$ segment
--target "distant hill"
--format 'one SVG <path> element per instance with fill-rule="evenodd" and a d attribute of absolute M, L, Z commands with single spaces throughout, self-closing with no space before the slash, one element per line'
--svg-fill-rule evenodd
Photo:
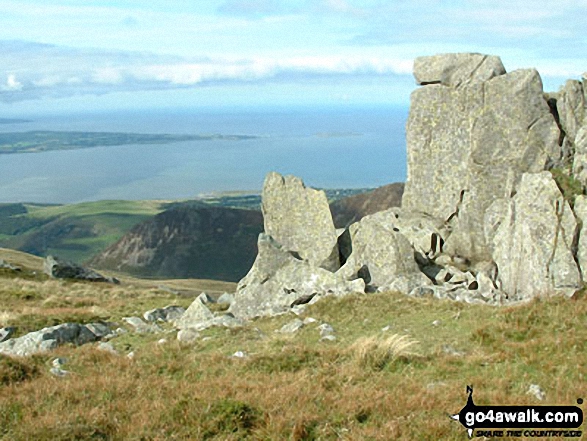
<path fill-rule="evenodd" d="M 94 267 L 126 272 L 139 276 L 181 278 L 187 277 L 231 281 L 237 281 L 245 275 L 251 267 L 257 252 L 256 244 L 258 235 L 263 229 L 263 220 L 260 211 L 198 205 L 186 205 L 169 209 L 134 227 L 122 238 L 91 261 Z"/>
<path fill-rule="evenodd" d="M 395 183 L 383 186 L 371 191 L 351 196 L 332 202 L 330 207 L 334 223 L 337 228 L 344 228 L 359 220 L 364 216 L 388 209 L 392 207 L 397 207 L 401 206 L 401 201 L 404 189 L 404 183 Z"/>

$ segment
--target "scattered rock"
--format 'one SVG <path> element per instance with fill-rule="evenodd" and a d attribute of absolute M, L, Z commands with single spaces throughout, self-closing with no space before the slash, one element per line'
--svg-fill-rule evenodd
<path fill-rule="evenodd" d="M 0 343 L 5 341 L 11 338 L 14 333 L 15 333 L 16 329 L 15 327 L 5 327 L 0 329 Z"/>
<path fill-rule="evenodd" d="M 163 338 L 157 341 L 158 346 L 159 345 L 165 345 L 168 341 L 167 339 Z"/>
<path fill-rule="evenodd" d="M 217 300 L 217 303 L 220 304 L 232 304 L 234 300 L 234 295 L 224 292 Z"/>
<path fill-rule="evenodd" d="M 391 326 L 389 325 L 386 326 L 381 329 L 382 332 L 387 332 L 391 330 Z"/>
<path fill-rule="evenodd" d="M 64 366 L 67 362 L 68 361 L 66 358 L 62 357 L 59 357 L 52 360 L 52 366 L 56 368 L 60 368 Z"/>
<path fill-rule="evenodd" d="M 432 325 L 436 327 L 439 326 L 442 322 L 439 320 L 434 320 L 432 323 Z"/>
<path fill-rule="evenodd" d="M 158 333 L 163 331 L 158 325 L 154 324 L 146 323 L 138 317 L 124 317 L 123 320 L 131 326 L 133 327 L 134 331 L 141 334 L 148 333 Z"/>
<path fill-rule="evenodd" d="M 237 358 L 246 358 L 248 355 L 243 351 L 238 351 L 231 355 L 233 356 L 230 357 Z"/>
<path fill-rule="evenodd" d="M 208 304 L 215 303 L 214 299 L 211 297 L 205 292 L 201 292 L 201 293 L 197 298 L 201 300 L 203 302 L 201 303 Z"/>
<path fill-rule="evenodd" d="M 193 329 L 183 329 L 178 332 L 177 336 L 177 340 L 182 343 L 187 344 L 191 344 L 195 342 L 199 337 L 200 336 L 199 332 Z"/>
<path fill-rule="evenodd" d="M 314 318 L 312 317 L 308 317 L 303 320 L 303 324 L 306 325 L 312 324 L 317 322 L 318 321 Z"/>
<path fill-rule="evenodd" d="M 163 308 L 159 308 L 150 310 L 145 312 L 143 316 L 146 321 L 151 322 L 155 322 L 159 321 L 166 322 L 170 322 L 174 321 L 178 319 L 185 313 L 186 309 L 182 307 L 175 305 L 170 305 Z"/>
<path fill-rule="evenodd" d="M 17 338 L 8 339 L 0 344 L 0 353 L 19 356 L 27 356 L 43 352 L 54 349 L 64 344 L 71 343 L 76 345 L 80 345 L 95 341 L 100 340 L 102 333 L 95 333 L 96 329 L 102 329 L 102 324 L 83 325 L 75 323 L 67 323 L 32 332 Z"/>
<path fill-rule="evenodd" d="M 546 394 L 545 393 L 539 385 L 535 384 L 531 384 L 527 392 L 528 395 L 532 395 L 537 399 L 541 401 L 542 401 L 546 398 Z"/>
<path fill-rule="evenodd" d="M 22 270 L 20 267 L 16 266 L 4 261 L 3 259 L 0 259 L 0 269 L 6 269 L 15 272 L 21 272 Z"/>
<path fill-rule="evenodd" d="M 320 332 L 320 336 L 323 337 L 325 337 L 334 334 L 334 329 L 331 325 L 327 323 L 323 323 L 317 328 Z"/>
<path fill-rule="evenodd" d="M 136 352 L 132 351 L 128 353 L 126 357 L 130 360 L 133 360 L 134 359 L 136 354 L 134 353 Z"/>
<path fill-rule="evenodd" d="M 58 377 L 64 377 L 70 375 L 71 372 L 56 367 L 52 367 L 50 370 L 50 373 L 55 376 Z"/>
<path fill-rule="evenodd" d="M 302 320 L 298 319 L 294 319 L 294 320 L 282 326 L 282 328 L 278 331 L 281 333 L 294 333 L 304 327 L 304 323 Z"/>
<path fill-rule="evenodd" d="M 114 355 L 118 355 L 118 353 L 112 344 L 108 342 L 100 342 L 97 346 L 98 350 L 110 353 Z"/>
<path fill-rule="evenodd" d="M 191 304 L 182 316 L 175 320 L 175 326 L 179 329 L 196 328 L 201 323 L 214 319 L 214 315 L 208 308 L 200 297 L 197 297 Z"/>
<path fill-rule="evenodd" d="M 460 357 L 465 355 L 465 353 L 461 351 L 459 351 L 452 346 L 450 345 L 443 345 L 442 347 L 442 351 L 447 354 L 453 356 Z"/>
<path fill-rule="evenodd" d="M 116 278 L 108 277 L 102 275 L 93 270 L 85 268 L 79 265 L 59 259 L 53 256 L 48 256 L 44 262 L 44 272 L 51 277 L 61 279 L 66 279 L 81 280 L 95 282 L 104 282 L 116 284 L 120 283 Z"/>
<path fill-rule="evenodd" d="M 329 341 L 331 342 L 336 341 L 336 336 L 332 335 L 326 335 L 322 337 L 321 337 L 319 341 Z"/>

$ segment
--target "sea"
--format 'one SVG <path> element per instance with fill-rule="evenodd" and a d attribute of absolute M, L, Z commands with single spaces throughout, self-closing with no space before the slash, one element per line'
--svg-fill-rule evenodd
<path fill-rule="evenodd" d="M 393 182 L 405 181 L 406 175 L 405 125 L 408 107 L 303 108 L 212 110 L 169 109 L 142 111 L 117 111 L 82 114 L 63 114 L 29 117 L 21 115 L 30 122 L 0 124 L 0 132 L 19 132 L 39 130 L 160 134 L 233 135 L 255 135 L 254 139 L 229 140 L 223 139 L 192 141 L 158 145 L 129 145 L 34 153 L 0 155 L 0 202 L 67 203 L 112 199 L 133 200 L 149 199 L 166 200 L 188 199 L 225 192 L 259 192 L 265 176 L 270 171 L 299 176 L 310 186 L 320 188 L 373 188 Z"/>

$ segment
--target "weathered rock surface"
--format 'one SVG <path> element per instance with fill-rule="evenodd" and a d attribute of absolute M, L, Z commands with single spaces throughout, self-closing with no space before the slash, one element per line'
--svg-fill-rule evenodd
<path fill-rule="evenodd" d="M 571 296 L 581 287 L 581 277 L 573 255 L 573 244 L 576 234 L 577 224 L 570 206 L 564 199 L 550 173 L 543 172 L 523 175 L 516 194 L 507 204 L 500 223 L 495 230 L 495 235 L 490 239 L 493 243 L 493 258 L 498 268 L 498 278 L 502 290 L 508 294 L 510 300 L 526 300 L 536 296 L 546 296 L 560 294 Z"/>
<path fill-rule="evenodd" d="M 361 221 L 350 226 L 350 238 L 352 245 L 352 252 L 343 267 L 336 273 L 348 280 L 363 279 L 366 284 L 382 290 L 396 290 L 407 293 L 417 286 L 429 284 L 428 280 L 421 272 L 414 258 L 414 250 L 407 238 L 401 234 L 395 224 L 397 219 L 394 211 L 389 210 L 365 217 Z"/>
<path fill-rule="evenodd" d="M 414 63 L 414 75 L 418 84 L 422 85 L 431 84 L 440 84 L 452 87 L 457 87 L 466 84 L 478 82 L 484 82 L 496 76 L 502 75 L 506 73 L 505 69 L 499 57 L 486 55 L 475 53 L 451 53 L 449 54 L 444 54 L 417 58 Z"/>
<path fill-rule="evenodd" d="M 10 339 L 17 329 L 13 327 L 5 327 L 0 329 L 0 343 Z"/>
<path fill-rule="evenodd" d="M 151 323 L 146 323 L 138 317 L 124 317 L 123 320 L 133 328 L 135 332 L 140 333 L 138 334 L 157 333 L 162 332 L 162 329 L 158 325 Z"/>
<path fill-rule="evenodd" d="M 234 301 L 228 310 L 238 318 L 251 318 L 256 316 L 277 314 L 285 312 L 291 308 L 292 303 L 303 296 L 315 294 L 324 295 L 344 295 L 354 292 L 364 292 L 364 280 L 345 281 L 342 277 L 324 269 L 312 265 L 307 261 L 299 259 L 294 253 L 289 252 L 270 236 L 266 234 L 260 234 L 258 244 L 258 253 L 256 261 L 246 277 L 239 282 Z"/>
<path fill-rule="evenodd" d="M 262 195 L 262 208 L 264 219 L 264 231 L 282 245 L 285 250 L 297 253 L 301 259 L 305 260 L 314 266 L 335 270 L 339 268 L 338 253 L 335 249 L 337 242 L 337 238 L 331 214 L 325 192 L 310 188 L 306 188 L 302 180 L 293 176 L 282 176 L 277 173 L 270 172 L 265 179 Z"/>
<path fill-rule="evenodd" d="M 576 137 L 574 141 L 574 154 L 573 158 L 572 171 L 574 178 L 578 180 L 583 185 L 583 189 L 587 188 L 587 123 L 578 129 Z"/>
<path fill-rule="evenodd" d="M 587 196 L 581 195 L 575 198 L 573 210 L 578 222 L 579 229 L 577 247 L 577 260 L 582 276 L 583 281 L 587 280 Z"/>
<path fill-rule="evenodd" d="M 96 326 L 73 323 L 66 323 L 36 331 L 17 338 L 10 339 L 0 343 L 0 353 L 18 356 L 27 356 L 47 351 L 68 343 L 72 343 L 76 345 L 81 345 L 99 340 L 105 337 L 109 332 L 109 328 L 102 324 L 95 324 Z"/>
<path fill-rule="evenodd" d="M 217 303 L 220 304 L 232 304 L 232 303 L 234 300 L 234 295 L 228 293 L 224 293 L 217 299 Z"/>
<path fill-rule="evenodd" d="M 184 314 L 175 321 L 175 326 L 179 329 L 185 329 L 194 327 L 201 322 L 205 322 L 214 318 L 214 314 L 209 310 L 200 297 L 198 297 L 193 301 Z"/>
<path fill-rule="evenodd" d="M 53 256 L 49 256 L 45 259 L 44 266 L 44 272 L 48 275 L 54 278 L 65 279 L 81 280 L 95 282 L 104 282 L 117 284 L 120 282 L 116 279 L 111 277 L 107 277 L 100 274 L 93 270 L 85 268 L 79 265 L 59 259 Z"/>
<path fill-rule="evenodd" d="M 20 267 L 16 266 L 4 261 L 3 259 L 0 259 L 0 269 L 5 269 L 16 272 L 20 272 L 22 270 Z"/>
<path fill-rule="evenodd" d="M 495 199 L 507 197 L 512 194 L 523 173 L 543 171 L 547 163 L 557 160 L 562 153 L 558 144 L 559 129 L 544 96 L 540 77 L 534 69 L 479 77 L 472 81 L 455 86 L 450 82 L 425 86 L 412 93 L 410 114 L 407 127 L 408 161 L 408 177 L 401 207 L 409 211 L 422 212 L 449 223 L 452 233 L 445 245 L 447 252 L 454 255 L 461 255 L 472 261 L 485 261 L 491 258 L 483 232 L 483 221 L 486 210 Z M 447 57 L 441 62 L 448 65 L 461 57 Z M 426 58 L 414 64 L 426 63 Z"/>
<path fill-rule="evenodd" d="M 182 307 L 175 305 L 170 305 L 163 308 L 158 308 L 150 310 L 145 312 L 143 316 L 146 321 L 151 322 L 155 322 L 159 321 L 166 322 L 170 322 L 178 319 L 185 313 L 186 309 Z"/>
<path fill-rule="evenodd" d="M 579 128 L 585 124 L 585 117 L 587 113 L 587 108 L 585 96 L 582 82 L 575 80 L 568 80 L 560 90 L 556 102 L 560 125 L 571 142 L 575 142 Z"/>

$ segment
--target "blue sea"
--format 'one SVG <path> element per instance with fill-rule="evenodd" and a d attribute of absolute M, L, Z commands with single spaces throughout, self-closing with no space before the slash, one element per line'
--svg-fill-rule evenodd
<path fill-rule="evenodd" d="M 31 122 L 0 125 L 1 132 L 42 130 L 190 134 L 255 135 L 259 138 L 244 140 L 208 140 L 159 145 L 131 145 L 23 154 L 0 155 L 0 202 L 70 203 L 108 199 L 188 199 L 211 193 L 229 191 L 260 191 L 265 174 L 271 171 L 300 176 L 308 186 L 324 188 L 354 188 L 375 187 L 406 179 L 405 124 L 408 108 L 379 107 L 375 108 L 263 109 L 225 111 L 185 110 L 165 110 L 134 112 L 119 112 L 31 117 Z"/>

